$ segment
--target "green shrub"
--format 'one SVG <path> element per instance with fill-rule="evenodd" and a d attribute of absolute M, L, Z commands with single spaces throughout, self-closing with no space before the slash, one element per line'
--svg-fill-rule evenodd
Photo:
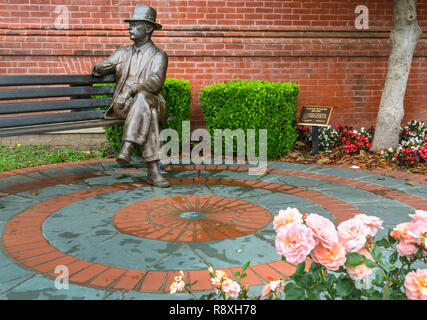
<path fill-rule="evenodd" d="M 182 121 L 189 120 L 191 109 L 190 102 L 191 104 L 191 88 L 189 82 L 183 79 L 179 80 L 174 78 L 167 78 L 165 81 L 162 92 L 168 106 L 168 117 L 175 117 L 175 119 L 168 121 L 166 127 L 174 129 L 179 133 L 180 140 L 181 142 L 181 135 Z M 123 125 L 117 125 L 104 128 L 106 137 L 114 150 L 118 152 L 120 149 L 123 132 Z M 133 155 L 141 155 L 139 146 L 136 146 L 133 151 Z M 107 83 L 102 85 L 108 85 Z"/>
<path fill-rule="evenodd" d="M 214 134 L 214 129 L 229 129 L 234 130 L 240 128 L 246 133 L 246 129 L 267 129 L 267 155 L 269 159 L 276 158 L 284 155 L 293 147 L 298 135 L 296 131 L 296 121 L 297 99 L 299 91 L 299 86 L 291 82 L 246 81 L 234 80 L 228 83 L 218 83 L 203 88 L 200 95 L 200 102 L 207 128 L 213 140 Z M 256 150 L 259 150 L 258 132 L 256 132 Z"/>
<path fill-rule="evenodd" d="M 168 107 L 168 113 L 169 117 L 176 117 L 176 119 L 168 122 L 166 127 L 174 129 L 179 133 L 180 141 L 181 143 L 182 136 L 181 138 L 182 121 L 187 121 L 190 119 L 191 107 L 190 105 L 191 101 L 191 88 L 189 82 L 183 79 L 179 80 L 174 78 L 167 78 L 164 85 L 162 93 L 167 103 Z"/>

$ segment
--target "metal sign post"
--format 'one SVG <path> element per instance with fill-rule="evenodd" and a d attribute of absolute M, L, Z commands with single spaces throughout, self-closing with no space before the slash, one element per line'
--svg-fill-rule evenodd
<path fill-rule="evenodd" d="M 312 155 L 317 155 L 319 150 L 319 141 L 318 130 L 318 126 L 312 126 Z"/>

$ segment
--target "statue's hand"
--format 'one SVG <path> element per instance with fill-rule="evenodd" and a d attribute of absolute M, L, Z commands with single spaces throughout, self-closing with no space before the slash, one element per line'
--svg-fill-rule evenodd
<path fill-rule="evenodd" d="M 93 69 L 95 73 L 102 74 L 110 73 L 114 72 L 116 64 L 111 63 L 109 62 L 103 61 L 95 64 Z"/>
<path fill-rule="evenodd" d="M 130 90 L 126 89 L 118 96 L 118 97 L 116 102 L 119 108 L 122 109 L 125 107 L 126 100 L 130 98 L 132 95 Z"/>
<path fill-rule="evenodd" d="M 139 91 L 137 85 L 132 85 L 134 86 L 129 87 L 129 91 L 132 97 L 134 97 L 138 92 Z"/>

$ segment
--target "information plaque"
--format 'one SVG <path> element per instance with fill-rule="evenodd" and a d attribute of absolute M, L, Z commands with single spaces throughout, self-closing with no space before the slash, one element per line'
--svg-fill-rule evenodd
<path fill-rule="evenodd" d="M 327 106 L 303 106 L 301 112 L 300 119 L 297 125 L 319 126 L 328 126 L 330 118 L 332 113 L 333 107 Z"/>

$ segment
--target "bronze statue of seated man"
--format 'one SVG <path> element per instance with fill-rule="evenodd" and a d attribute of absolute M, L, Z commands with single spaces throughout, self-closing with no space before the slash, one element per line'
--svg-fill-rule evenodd
<path fill-rule="evenodd" d="M 164 98 L 161 93 L 166 76 L 168 64 L 168 58 L 166 53 L 155 46 L 151 39 L 153 31 L 161 29 L 161 25 L 155 22 L 156 18 L 156 12 L 153 8 L 143 5 L 136 5 L 132 17 L 123 21 L 129 22 L 130 39 L 134 41 L 132 45 L 120 48 L 109 57 L 93 66 L 93 76 L 99 76 L 110 73 L 115 73 L 116 81 L 116 86 L 111 105 L 104 115 L 105 119 L 125 119 L 121 148 L 117 160 L 121 166 L 129 166 L 133 146 L 138 143 L 141 147 L 143 161 L 147 163 L 148 172 L 147 177 L 147 182 L 152 185 L 160 187 L 170 187 L 170 182 L 161 175 L 158 164 L 161 155 L 160 128 L 165 126 L 167 119 L 167 106 Z"/>

